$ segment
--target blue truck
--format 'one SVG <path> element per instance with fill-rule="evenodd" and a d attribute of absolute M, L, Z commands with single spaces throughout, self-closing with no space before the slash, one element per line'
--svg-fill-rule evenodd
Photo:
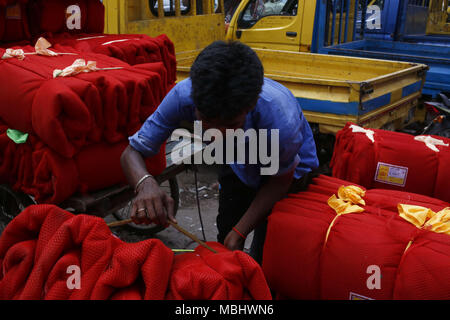
<path fill-rule="evenodd" d="M 450 46 L 450 33 L 448 29 L 450 9 L 448 1 L 444 0 L 411 0 L 407 1 L 393 0 L 373 0 L 368 5 L 366 13 L 365 39 L 391 40 L 418 43 L 421 44 L 433 44 L 446 46 Z M 359 20 L 361 20 L 361 11 L 359 15 Z"/>
<path fill-rule="evenodd" d="M 394 23 L 383 23 L 384 19 L 389 22 L 390 12 L 386 12 L 383 19 L 383 9 L 381 12 L 381 29 L 368 31 L 366 21 L 371 22 L 370 17 L 367 13 L 367 0 L 361 0 L 357 20 L 361 21 L 353 41 L 340 41 L 327 44 L 326 40 L 335 38 L 334 34 L 328 35 L 325 27 L 325 34 L 317 37 L 317 45 L 311 48 L 317 48 L 317 53 L 349 56 L 389 60 L 412 62 L 425 64 L 429 66 L 422 93 L 427 97 L 436 98 L 439 93 L 450 93 L 450 45 L 446 45 L 446 42 L 439 42 L 439 39 L 447 39 L 445 35 L 436 36 L 416 33 L 408 36 L 410 40 L 414 38 L 417 42 L 406 42 L 404 30 L 409 30 L 405 22 L 413 19 L 403 14 L 396 21 L 397 38 L 402 38 L 398 40 L 389 36 L 389 28 L 393 27 Z M 387 6 L 394 3 L 398 4 L 398 12 L 407 12 L 411 14 L 415 12 L 414 17 L 419 20 L 420 14 L 411 8 L 418 7 L 413 0 L 399 0 L 395 1 L 385 1 L 383 5 Z M 327 1 L 327 5 L 320 7 L 318 23 L 326 20 L 326 6 L 343 4 L 345 0 Z"/>

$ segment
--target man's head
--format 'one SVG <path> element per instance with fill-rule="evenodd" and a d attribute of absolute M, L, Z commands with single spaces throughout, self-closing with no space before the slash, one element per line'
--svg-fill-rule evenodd
<path fill-rule="evenodd" d="M 197 110 L 197 116 L 210 127 L 221 128 L 237 128 L 243 126 L 247 113 L 256 105 L 264 80 L 264 73 L 262 65 L 255 52 L 249 47 L 239 42 L 232 42 L 216 41 L 207 47 L 199 54 L 191 68 L 190 75 L 192 82 L 192 97 Z"/>

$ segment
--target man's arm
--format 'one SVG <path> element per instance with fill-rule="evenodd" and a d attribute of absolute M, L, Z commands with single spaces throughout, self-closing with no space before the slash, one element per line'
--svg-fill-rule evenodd
<path fill-rule="evenodd" d="M 276 202 L 282 199 L 287 193 L 293 179 L 294 169 L 282 175 L 276 176 L 270 176 L 267 181 L 258 191 L 252 203 L 246 212 L 235 226 L 236 229 L 241 233 L 246 236 L 255 229 L 257 225 L 265 219 Z M 242 250 L 244 245 L 245 240 L 233 230 L 231 230 L 225 239 L 224 244 L 229 250 Z"/>
<path fill-rule="evenodd" d="M 144 223 L 148 224 L 152 222 L 163 225 L 167 225 L 167 218 L 176 223 L 174 216 L 174 200 L 160 188 L 157 182 L 153 177 L 149 177 L 142 182 L 137 189 L 137 194 L 133 201 L 131 209 L 130 216 L 136 224 Z M 145 162 L 141 154 L 130 146 L 128 146 L 123 153 L 121 157 L 121 163 L 125 176 L 132 187 L 136 186 L 140 179 L 149 173 L 146 168 Z"/>
<path fill-rule="evenodd" d="M 142 180 L 148 173 L 144 159 L 156 155 L 160 150 L 161 146 L 169 137 L 182 120 L 190 121 L 194 119 L 193 107 L 188 107 L 192 104 L 189 98 L 190 92 L 190 81 L 184 80 L 176 85 L 166 96 L 155 112 L 146 120 L 139 131 L 129 138 L 130 144 L 125 150 L 121 157 L 121 164 L 127 180 L 133 189 L 139 182 L 139 185 L 136 190 L 136 196 L 133 201 L 131 211 L 131 217 L 135 223 L 155 223 L 167 225 L 167 218 L 175 222 L 174 215 L 174 203 L 172 198 L 163 191 L 153 177 L 148 177 Z"/>

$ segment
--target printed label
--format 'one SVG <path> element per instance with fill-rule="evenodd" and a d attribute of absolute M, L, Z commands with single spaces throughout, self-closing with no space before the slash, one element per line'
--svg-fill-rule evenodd
<path fill-rule="evenodd" d="M 405 186 L 408 172 L 408 168 L 406 167 L 398 166 L 381 162 L 378 162 L 377 168 L 374 180 L 378 182 L 399 186 L 403 187 Z"/>
<path fill-rule="evenodd" d="M 350 292 L 349 300 L 375 300 L 370 298 L 351 292 Z"/>
<path fill-rule="evenodd" d="M 14 5 L 8 6 L 6 8 L 6 18 L 9 19 L 21 19 L 21 9 L 19 4 Z"/>

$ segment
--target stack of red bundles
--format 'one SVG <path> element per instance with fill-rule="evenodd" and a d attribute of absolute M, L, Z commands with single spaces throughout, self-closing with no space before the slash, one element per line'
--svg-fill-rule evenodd
<path fill-rule="evenodd" d="M 413 136 L 408 134 L 377 129 L 368 129 L 362 128 L 352 123 L 348 123 L 345 127 L 337 133 L 334 153 L 330 165 L 334 177 L 358 184 L 368 188 L 380 188 L 418 193 L 450 202 L 450 170 L 447 169 L 450 162 L 450 139 L 438 136 Z"/>
<path fill-rule="evenodd" d="M 270 291 L 261 268 L 254 260 L 242 251 L 231 251 L 217 243 L 208 243 L 217 253 L 201 247 L 196 248 L 195 252 L 176 255 L 158 239 L 151 239 L 135 243 L 125 243 L 113 235 L 103 219 L 82 214 L 74 215 L 53 205 L 34 205 L 29 207 L 10 222 L 0 237 L 0 300 L 25 299 L 39 300 L 44 299 L 68 300 L 109 299 L 131 300 L 150 299 L 192 299 L 196 300 L 225 299 L 237 300 L 250 299 L 271 299 Z"/>
<path fill-rule="evenodd" d="M 6 183 L 18 190 L 33 195 L 38 203 L 60 203 L 77 191 L 88 192 L 126 182 L 120 166 L 120 155 L 128 144 L 127 137 L 135 133 L 146 119 L 154 112 L 169 90 L 174 86 L 176 78 L 176 64 L 173 43 L 164 35 L 154 38 L 142 35 L 102 35 L 104 8 L 99 0 L 66 1 L 54 0 L 21 1 L 3 0 L 0 4 L 0 41 L 5 41 L 0 49 L 0 148 L 0 183 Z M 156 176 L 165 169 L 165 151 L 163 147 L 157 155 L 147 161 L 149 171 Z M 84 68 L 82 73 L 72 72 L 80 65 Z M 32 17 L 27 16 L 26 12 L 34 12 Z M 34 44 L 23 45 L 23 41 Z"/>
<path fill-rule="evenodd" d="M 450 299 L 450 203 L 418 194 L 382 189 L 366 190 L 349 182 L 326 176 L 320 176 L 314 180 L 307 191 L 294 194 L 276 204 L 270 216 L 263 254 L 263 269 L 270 287 L 276 293 L 278 298 L 305 299 Z M 360 197 L 354 197 L 346 189 L 360 190 Z"/>

